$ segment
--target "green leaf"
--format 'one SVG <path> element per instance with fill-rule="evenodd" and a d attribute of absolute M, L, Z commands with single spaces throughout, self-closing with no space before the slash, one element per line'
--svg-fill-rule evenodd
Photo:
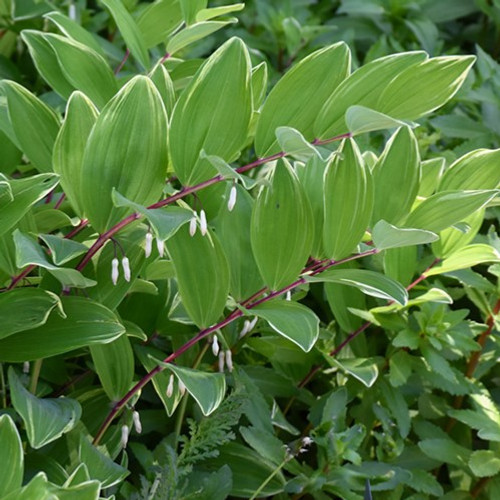
<path fill-rule="evenodd" d="M 361 319 L 353 314 L 350 309 L 366 310 L 366 296 L 358 288 L 347 286 L 337 283 L 325 283 L 324 288 L 327 300 L 334 317 L 340 328 L 346 332 L 350 332 L 359 328 L 362 323 Z M 348 268 L 346 269 L 356 268 L 354 263 L 346 263 L 338 266 L 338 268 Z"/>
<path fill-rule="evenodd" d="M 372 219 L 373 224 L 382 219 L 392 224 L 399 224 L 404 220 L 410 211 L 417 195 L 421 176 L 421 167 L 417 141 L 412 131 L 407 127 L 402 127 L 393 135 L 387 143 L 382 154 L 373 168 L 374 194 L 374 203 Z"/>
<path fill-rule="evenodd" d="M 372 231 L 372 237 L 375 247 L 381 250 L 392 248 L 416 245 L 428 243 L 435 241 L 439 239 L 438 235 L 433 232 L 419 229 L 399 228 L 383 220 L 379 220 L 374 227 Z"/>
<path fill-rule="evenodd" d="M 45 34 L 45 39 L 52 47 L 58 59 L 62 72 L 69 83 L 75 88 L 87 95 L 99 108 L 103 107 L 116 92 L 118 88 L 116 80 L 111 69 L 103 57 L 92 49 L 80 43 L 56 34 Z"/>
<path fill-rule="evenodd" d="M 438 438 L 431 438 L 429 439 L 425 439 L 419 442 L 418 445 L 425 455 L 435 460 L 461 467 L 466 467 L 471 453 L 467 448 L 459 445 L 450 439 Z"/>
<path fill-rule="evenodd" d="M 40 234 L 39 236 L 47 245 L 50 251 L 51 257 L 56 265 L 61 265 L 88 251 L 88 247 L 84 244 L 57 236 L 46 234 Z"/>
<path fill-rule="evenodd" d="M 172 79 L 169 73 L 165 67 L 160 63 L 152 72 L 150 76 L 153 82 L 157 88 L 161 96 L 168 116 L 172 113 L 175 104 L 176 98 L 174 86 Z"/>
<path fill-rule="evenodd" d="M 186 23 L 188 25 L 192 24 L 195 21 L 197 13 L 207 7 L 208 0 L 179 0 L 182 11 L 183 16 Z"/>
<path fill-rule="evenodd" d="M 88 31 L 75 21 L 66 16 L 60 12 L 54 11 L 44 15 L 44 18 L 46 18 L 53 22 L 60 30 L 63 33 L 68 37 L 84 45 L 93 50 L 103 57 L 105 57 L 105 53 L 98 42 L 97 37 Z"/>
<path fill-rule="evenodd" d="M 287 160 L 282 159 L 278 161 L 272 173 L 271 185 L 262 188 L 254 205 L 251 222 L 251 244 L 256 262 L 264 281 L 271 290 L 277 290 L 297 279 L 310 254 L 312 242 L 312 214 L 309 202 L 297 177 Z"/>
<path fill-rule="evenodd" d="M 217 322 L 224 309 L 229 289 L 229 267 L 221 245 L 216 235 L 210 231 L 204 236 L 198 230 L 192 238 L 187 228 L 183 227 L 170 238 L 167 249 L 174 264 L 179 289 L 183 305 L 194 323 L 201 328 L 205 328 Z"/>
<path fill-rule="evenodd" d="M 397 423 L 398 431 L 402 438 L 407 438 L 411 428 L 411 419 L 408 405 L 401 391 L 388 384 L 384 382 L 385 383 L 380 384 L 381 393 L 387 407 L 395 418 Z"/>
<path fill-rule="evenodd" d="M 290 127 L 278 127 L 276 130 L 276 137 L 282 151 L 283 151 L 300 161 L 306 161 L 314 155 L 319 156 L 319 153 L 311 143 L 307 142 L 301 133 L 295 129 Z"/>
<path fill-rule="evenodd" d="M 500 253 L 491 246 L 484 244 L 472 244 L 460 249 L 445 259 L 437 266 L 435 266 L 425 273 L 426 276 L 429 276 L 446 273 L 462 269 L 467 269 L 482 263 L 500 262 Z"/>
<path fill-rule="evenodd" d="M 172 206 L 156 209 L 148 209 L 143 206 L 128 200 L 117 191 L 113 189 L 112 194 L 114 205 L 118 207 L 128 207 L 141 214 L 147 218 L 153 229 L 157 238 L 163 241 L 168 240 L 179 228 L 190 220 L 193 216 L 193 211 L 180 207 Z"/>
<path fill-rule="evenodd" d="M 328 98 L 348 75 L 350 70 L 350 53 L 346 44 L 342 42 L 315 51 L 292 67 L 278 82 L 273 88 L 263 105 L 257 126 L 255 141 L 256 154 L 261 158 L 279 152 L 279 147 L 275 135 L 276 129 L 281 126 L 291 127 L 299 131 L 309 141 L 314 140 L 313 124 Z"/>
<path fill-rule="evenodd" d="M 236 184 L 234 188 L 236 192 L 236 202 L 233 210 L 229 211 L 225 203 L 221 204 L 221 208 L 215 221 L 216 231 L 228 261 L 230 272 L 230 294 L 237 301 L 241 301 L 252 295 L 265 285 L 261 277 L 251 249 L 250 234 L 252 209 L 254 200 L 244 188 Z M 226 201 L 232 188 L 229 184 L 226 190 Z"/>
<path fill-rule="evenodd" d="M 254 110 L 258 110 L 262 104 L 266 93 L 268 81 L 268 71 L 267 64 L 263 61 L 252 69 L 252 76 L 251 80 L 253 99 L 253 106 Z"/>
<path fill-rule="evenodd" d="M 124 467 L 116 463 L 106 454 L 100 451 L 97 447 L 93 446 L 85 435 L 81 435 L 78 453 L 79 462 L 86 464 L 90 478 L 97 480 L 101 483 L 101 488 L 108 488 L 118 484 L 129 474 L 129 471 Z"/>
<path fill-rule="evenodd" d="M 182 13 L 180 3 L 175 0 L 160 0 L 147 5 L 142 11 L 137 20 L 138 27 L 141 32 L 146 48 L 149 49 L 166 41 L 169 34 L 177 29 L 182 23 Z"/>
<path fill-rule="evenodd" d="M 359 289 L 364 293 L 379 298 L 395 301 L 404 306 L 408 299 L 408 294 L 404 287 L 392 279 L 382 274 L 373 271 L 358 269 L 332 269 L 315 276 L 307 276 L 306 280 L 310 282 L 324 282 L 337 283 L 355 287 Z"/>
<path fill-rule="evenodd" d="M 262 458 L 258 453 L 244 445 L 237 443 L 229 443 L 221 448 L 219 456 L 210 459 L 211 463 L 215 468 L 220 467 L 226 464 L 230 464 L 233 481 L 232 496 L 250 498 L 261 485 L 267 480 L 260 494 L 262 498 L 271 497 L 283 491 L 285 487 L 286 481 L 281 471 L 276 471 L 276 465 Z"/>
<path fill-rule="evenodd" d="M 311 256 L 319 260 L 324 257 L 323 242 L 324 208 L 323 193 L 324 181 L 324 177 L 326 166 L 326 162 L 316 155 L 310 158 L 308 162 L 304 165 L 297 164 L 295 169 L 300 182 L 304 189 L 306 196 L 310 203 L 312 210 L 312 222 L 313 230 Z"/>
<path fill-rule="evenodd" d="M 83 276 L 80 272 L 75 269 L 69 268 L 61 268 L 54 265 L 49 262 L 42 249 L 32 238 L 22 233 L 17 228 L 14 232 L 14 240 L 16 247 L 16 265 L 20 268 L 30 265 L 36 265 L 46 269 L 65 287 L 85 288 L 95 286 L 97 282 Z"/>
<path fill-rule="evenodd" d="M 381 94 L 391 81 L 406 68 L 410 68 L 427 58 L 426 52 L 419 51 L 390 55 L 373 61 L 359 68 L 347 78 L 331 93 L 327 96 L 327 100 L 318 111 L 314 126 L 315 136 L 320 139 L 324 139 L 349 132 L 345 120 L 345 116 L 348 109 L 353 105 L 362 106 L 377 111 L 388 114 L 393 118 L 399 119 L 401 117 L 386 112 L 377 105 Z"/>
<path fill-rule="evenodd" d="M 500 470 L 500 460 L 496 452 L 489 450 L 479 450 L 472 452 L 469 461 L 469 466 L 476 477 L 490 477 L 496 475 Z"/>
<path fill-rule="evenodd" d="M 308 352 L 312 349 L 319 335 L 319 319 L 310 309 L 303 305 L 293 301 L 282 301 L 267 302 L 251 308 L 251 313 L 260 318 L 265 319 L 276 332 L 299 346 L 303 351 Z"/>
<path fill-rule="evenodd" d="M 0 174 L 0 217 L 2 222 L 0 226 L 0 237 L 17 224 L 34 204 L 51 192 L 58 183 L 58 177 L 53 174 L 41 174 L 19 179 L 8 180 Z"/>
<path fill-rule="evenodd" d="M 225 160 L 218 156 L 212 155 L 207 155 L 205 151 L 201 149 L 200 155 L 200 159 L 208 161 L 215 170 L 226 179 L 233 179 L 237 180 L 248 190 L 259 184 L 265 184 L 267 181 L 264 179 L 254 179 L 244 175 L 238 173 L 235 168 L 231 167 Z"/>
<path fill-rule="evenodd" d="M 177 379 L 182 382 L 191 396 L 195 399 L 204 415 L 207 416 L 217 409 L 224 397 L 226 389 L 225 375 L 222 373 L 207 373 L 192 369 L 160 361 L 159 364 L 163 367 L 173 372 Z"/>
<path fill-rule="evenodd" d="M 244 440 L 263 458 L 277 465 L 281 464 L 285 458 L 286 448 L 281 440 L 266 430 L 253 426 L 249 427 L 240 427 L 239 431 Z"/>
<path fill-rule="evenodd" d="M 171 374 L 167 371 L 163 371 L 153 376 L 152 383 L 154 388 L 158 396 L 162 402 L 169 417 L 172 416 L 181 400 L 182 396 L 180 392 L 178 384 L 174 384 L 172 395 L 169 398 L 166 393 L 168 388 Z M 164 353 L 158 349 L 149 346 L 141 345 L 135 345 L 134 348 L 138 358 L 146 370 L 149 372 L 156 368 L 165 357 Z"/>
<path fill-rule="evenodd" d="M 371 218 L 373 202 L 373 183 L 371 173 L 364 163 L 357 145 L 354 140 L 349 139 L 344 141 L 328 166 L 325 174 L 324 185 L 324 196 L 325 218 L 323 229 L 323 241 L 325 253 L 328 258 L 339 260 L 351 254 L 356 248 L 363 236 Z"/>
<path fill-rule="evenodd" d="M 485 216 L 485 207 L 476 211 L 455 225 L 440 232 L 440 239 L 432 244 L 432 250 L 435 255 L 441 259 L 449 257 L 468 244 L 475 238 L 483 223 Z M 465 229 L 460 226 L 464 225 Z"/>
<path fill-rule="evenodd" d="M 133 55 L 143 67 L 145 70 L 149 69 L 150 63 L 149 54 L 141 31 L 121 0 L 100 0 L 103 5 L 109 10 L 118 27 L 127 47 Z"/>
<path fill-rule="evenodd" d="M 433 302 L 447 304 L 452 304 L 453 300 L 451 296 L 443 290 L 436 288 L 432 288 L 422 294 L 409 300 L 404 307 L 398 304 L 391 304 L 386 306 L 382 306 L 370 309 L 370 312 L 375 313 L 385 313 L 400 310 L 404 308 L 407 309 L 411 307 L 429 302 Z"/>
<path fill-rule="evenodd" d="M 435 192 L 436 188 L 439 184 L 440 180 L 445 169 L 445 159 L 439 157 L 421 162 L 422 175 L 418 195 L 424 197 L 429 197 Z"/>
<path fill-rule="evenodd" d="M 206 8 L 199 10 L 196 14 L 195 18 L 197 22 L 204 21 L 220 16 L 226 15 L 230 13 L 240 11 L 244 9 L 245 5 L 244 3 L 235 3 L 237 4 L 224 5 L 219 7 L 211 8 Z"/>
<path fill-rule="evenodd" d="M 39 172 L 50 172 L 52 168 L 52 151 L 59 128 L 59 121 L 54 112 L 42 101 L 16 82 L 5 80 L 0 82 L 0 89 L 7 99 L 9 119 L 16 138 L 21 148 Z"/>
<path fill-rule="evenodd" d="M 348 130 L 353 136 L 368 132 L 387 129 L 396 128 L 403 126 L 411 126 L 415 128 L 416 124 L 406 122 L 392 118 L 389 116 L 379 112 L 363 106 L 357 106 L 355 105 L 348 108 L 345 115 L 345 120 Z"/>
<path fill-rule="evenodd" d="M 379 375 L 379 371 L 376 360 L 373 358 L 346 358 L 338 359 L 327 357 L 328 362 L 333 366 L 338 366 L 341 370 L 359 380 L 362 384 L 369 388 L 373 386 Z"/>
<path fill-rule="evenodd" d="M 405 120 L 414 120 L 440 107 L 453 97 L 463 83 L 476 59 L 476 56 L 443 56 L 425 60 L 400 72 L 387 86 L 383 87 L 378 102 L 377 110 L 395 118 Z"/>
<path fill-rule="evenodd" d="M 81 297 L 64 297 L 60 300 L 66 317 L 62 317 L 59 313 L 53 312 L 45 323 L 39 327 L 17 333 L 4 339 L 0 340 L 0 360 L 11 362 L 25 362 L 57 355 L 90 345 L 110 342 L 125 332 L 125 328 L 120 324 L 116 316 L 108 309 L 100 304 Z"/>
<path fill-rule="evenodd" d="M 417 267 L 417 246 L 409 246 L 405 247 L 399 247 L 385 250 L 384 252 L 383 259 L 384 271 L 386 275 L 394 279 L 405 286 L 411 283 Z"/>
<path fill-rule="evenodd" d="M 17 413 L 22 417 L 26 430 L 29 442 L 32 448 L 38 449 L 55 440 L 65 433 L 69 432 L 77 423 L 81 416 L 81 408 L 79 403 L 75 400 L 67 398 L 48 398 L 40 399 L 30 393 L 22 384 L 15 372 L 14 368 L 11 365 L 8 372 L 9 386 L 12 403 Z"/>
<path fill-rule="evenodd" d="M 233 24 L 237 22 L 237 18 L 230 18 L 229 20 L 221 21 L 205 21 L 190 25 L 173 35 L 167 44 L 167 52 L 170 54 L 174 54 L 186 47 L 206 37 L 230 24 Z"/>
<path fill-rule="evenodd" d="M 0 332 L 0 339 L 11 335 L 43 325 L 47 320 L 51 312 L 54 308 L 59 307 L 60 303 L 59 298 L 50 292 L 34 288 L 25 288 L 21 289 L 15 289 L 0 295 L 0 316 L 2 319 L 2 328 Z"/>
<path fill-rule="evenodd" d="M 470 395 L 474 409 L 458 410 L 449 410 L 448 415 L 457 420 L 478 431 L 478 435 L 482 440 L 500 442 L 500 413 L 496 404 L 489 395 L 482 393 Z"/>
<path fill-rule="evenodd" d="M 190 186 L 207 179 L 216 173 L 213 167 L 206 159 L 200 159 L 200 153 L 203 149 L 207 155 L 219 156 L 227 162 L 234 160 L 246 143 L 251 115 L 252 99 L 250 81 L 250 62 L 247 50 L 241 39 L 233 38 L 221 46 L 201 67 L 181 95 L 175 107 L 170 124 L 169 139 L 173 168 L 183 185 Z"/>
<path fill-rule="evenodd" d="M 114 208 L 111 195 L 114 188 L 132 201 L 145 205 L 156 202 L 161 195 L 165 181 L 167 162 L 167 118 L 161 97 L 154 84 L 149 78 L 139 75 L 130 80 L 106 106 L 99 116 L 87 142 L 81 169 L 81 191 L 82 197 L 81 204 L 87 217 L 96 231 L 103 232 L 111 225 L 123 218 L 128 211 Z"/>
<path fill-rule="evenodd" d="M 95 368 L 102 386 L 111 401 L 117 401 L 125 395 L 131 387 L 134 376 L 134 356 L 130 341 L 126 335 L 121 335 L 110 343 L 90 346 L 90 351 Z"/>
<path fill-rule="evenodd" d="M 460 190 L 470 190 L 493 189 L 498 188 L 500 183 L 500 169 L 497 167 L 500 160 L 500 150 L 479 149 L 466 154 L 454 162 L 445 172 L 439 185 L 439 191 Z"/>
<path fill-rule="evenodd" d="M 24 42 L 28 47 L 31 56 L 38 71 L 43 78 L 63 99 L 67 99 L 74 90 L 74 86 L 68 81 L 62 70 L 53 48 L 47 39 L 46 34 L 35 30 L 23 30 L 21 36 Z"/>
<path fill-rule="evenodd" d="M 434 232 L 438 232 L 449 227 L 454 224 L 461 221 L 471 214 L 483 207 L 499 193 L 494 190 L 476 190 L 474 191 L 449 191 L 436 193 L 425 200 L 416 207 L 410 214 L 404 225 L 408 227 L 428 230 Z"/>
<path fill-rule="evenodd" d="M 412 371 L 411 362 L 411 357 L 407 352 L 403 350 L 395 351 L 395 354 L 390 357 L 389 362 L 389 378 L 390 384 L 394 387 L 399 387 L 405 384 L 410 376 Z"/>
<path fill-rule="evenodd" d="M 55 142 L 53 153 L 53 171 L 60 175 L 60 180 L 64 191 L 76 213 L 83 215 L 82 209 L 80 205 L 82 196 L 81 190 L 82 176 L 82 162 L 85 149 L 89 136 L 98 116 L 98 112 L 93 103 L 82 93 L 77 91 L 72 94 L 67 104 L 65 118 Z"/>
<path fill-rule="evenodd" d="M 22 444 L 21 439 L 12 418 L 7 414 L 0 415 L 0 440 L 2 447 L 0 453 L 0 460 L 3 465 L 0 471 L 0 496 L 1 498 L 21 487 L 24 470 L 24 461 Z"/>

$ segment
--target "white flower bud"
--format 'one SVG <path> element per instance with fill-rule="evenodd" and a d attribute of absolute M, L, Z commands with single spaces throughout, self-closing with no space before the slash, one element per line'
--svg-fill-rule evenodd
<path fill-rule="evenodd" d="M 119 261 L 116 257 L 112 259 L 112 272 L 111 274 L 112 282 L 115 286 L 117 284 L 119 275 Z"/>
<path fill-rule="evenodd" d="M 165 248 L 164 241 L 160 239 L 157 239 L 157 249 L 160 257 L 163 257 L 164 255 Z"/>
<path fill-rule="evenodd" d="M 174 386 L 174 376 L 172 373 L 170 376 L 168 385 L 166 391 L 166 396 L 170 398 L 173 394 Z"/>
<path fill-rule="evenodd" d="M 255 326 L 258 320 L 258 319 L 257 315 L 250 323 L 249 327 L 249 331 L 253 330 L 253 329 Z"/>
<path fill-rule="evenodd" d="M 305 447 L 309 446 L 313 443 L 313 439 L 308 436 L 302 438 L 302 445 Z"/>
<path fill-rule="evenodd" d="M 30 363 L 29 361 L 25 361 L 23 364 L 23 373 L 28 374 L 30 371 Z"/>
<path fill-rule="evenodd" d="M 225 360 L 225 353 L 224 351 L 220 351 L 219 353 L 218 362 L 218 368 L 219 372 L 223 373 L 224 372 Z"/>
<path fill-rule="evenodd" d="M 197 224 L 196 215 L 190 219 L 189 229 L 189 233 L 192 238 L 195 235 L 197 227 Z"/>
<path fill-rule="evenodd" d="M 243 338 L 250 330 L 250 321 L 245 319 L 243 327 L 239 335 L 239 338 Z"/>
<path fill-rule="evenodd" d="M 122 425 L 121 430 L 121 442 L 120 440 L 121 446 L 122 448 L 126 448 L 128 442 L 129 434 L 129 429 L 127 425 Z"/>
<path fill-rule="evenodd" d="M 230 191 L 230 193 L 227 206 L 229 211 L 232 211 L 235 205 L 237 196 L 237 191 L 236 186 L 233 185 Z"/>
<path fill-rule="evenodd" d="M 291 290 L 288 290 L 286 293 L 286 299 L 287 301 L 291 301 Z"/>
<path fill-rule="evenodd" d="M 134 426 L 135 430 L 138 434 L 141 434 L 142 432 L 142 426 L 139 413 L 138 411 L 133 411 L 132 416 Z"/>
<path fill-rule="evenodd" d="M 179 391 L 182 397 L 184 395 L 186 391 L 186 387 L 182 381 L 180 379 L 179 382 Z"/>
<path fill-rule="evenodd" d="M 152 251 L 152 248 L 153 236 L 151 232 L 147 232 L 145 238 L 145 257 L 147 258 L 151 255 Z"/>
<path fill-rule="evenodd" d="M 123 257 L 122 260 L 122 266 L 125 280 L 129 283 L 131 279 L 131 275 L 129 259 L 127 257 Z"/>
<path fill-rule="evenodd" d="M 204 210 L 202 209 L 200 213 L 200 231 L 203 237 L 204 236 L 205 236 L 208 230 L 206 215 Z"/>
<path fill-rule="evenodd" d="M 212 351 L 215 357 L 216 356 L 217 356 L 219 352 L 219 347 L 218 340 L 216 335 L 213 336 L 212 345 Z"/>
<path fill-rule="evenodd" d="M 71 20 L 76 21 L 77 21 L 77 15 L 76 8 L 75 4 L 71 3 L 69 6 L 68 11 L 68 16 Z"/>
<path fill-rule="evenodd" d="M 229 372 L 232 372 L 233 370 L 232 353 L 230 349 L 229 348 L 226 352 L 225 359 L 226 357 L 226 364 L 228 368 Z"/>

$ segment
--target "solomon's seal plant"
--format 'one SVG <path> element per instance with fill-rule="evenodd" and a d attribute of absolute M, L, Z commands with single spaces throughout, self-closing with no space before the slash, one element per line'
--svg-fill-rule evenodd
<path fill-rule="evenodd" d="M 500 243 L 494 227 L 484 230 L 484 217 L 495 218 L 500 174 L 498 149 L 471 149 L 458 154 L 420 146 L 428 119 L 455 96 L 471 73 L 475 56 L 448 55 L 433 57 L 421 50 L 384 54 L 358 66 L 346 42 L 325 43 L 299 58 L 300 44 L 283 75 L 271 69 L 263 54 L 237 36 L 206 37 L 238 20 L 229 15 L 243 9 L 243 4 L 208 6 L 205 0 L 158 0 L 152 3 L 101 0 L 93 13 L 79 3 L 14 1 L 0 2 L 4 30 L 36 74 L 32 82 L 14 73 L 0 83 L 0 279 L 0 392 L 0 499 L 101 498 L 223 499 L 228 498 L 370 498 L 371 492 L 386 491 L 387 498 L 494 498 L 500 486 L 500 415 L 495 362 L 499 353 L 493 332 L 497 326 Z M 296 28 L 292 19 L 284 25 L 288 35 Z"/>

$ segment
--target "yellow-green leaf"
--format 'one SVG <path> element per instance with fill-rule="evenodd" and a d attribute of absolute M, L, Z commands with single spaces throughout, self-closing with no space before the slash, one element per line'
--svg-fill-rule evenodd
<path fill-rule="evenodd" d="M 116 92 L 118 88 L 116 80 L 110 67 L 103 57 L 87 46 L 65 37 L 54 34 L 45 34 L 45 39 L 52 47 L 58 59 L 62 72 L 69 83 L 75 88 L 86 94 L 99 108 L 103 107 Z"/>
<path fill-rule="evenodd" d="M 363 236 L 371 218 L 373 203 L 373 182 L 369 169 L 365 166 L 357 145 L 352 138 L 344 141 L 328 167 L 325 175 L 324 190 L 325 219 L 323 229 L 323 237 L 324 249 L 327 257 L 338 260 L 350 255 L 356 248 Z"/>
<path fill-rule="evenodd" d="M 6 96 L 9 119 L 18 144 L 37 170 L 41 172 L 52 172 L 52 151 L 59 128 L 59 121 L 55 113 L 46 104 L 22 86 L 15 82 L 3 79 L 0 83 L 0 91 Z"/>
<path fill-rule="evenodd" d="M 251 114 L 250 62 L 246 47 L 240 39 L 232 38 L 218 49 L 197 72 L 191 83 L 183 92 L 174 109 L 169 132 L 169 140 L 173 168 L 183 185 L 193 185 L 215 175 L 216 171 L 208 160 L 200 158 L 200 153 L 203 149 L 207 155 L 219 156 L 228 162 L 236 158 L 246 141 Z"/>
<path fill-rule="evenodd" d="M 82 168 L 81 205 L 88 219 L 97 231 L 102 232 L 122 218 L 127 213 L 127 209 L 114 208 L 111 195 L 113 187 L 130 200 L 143 205 L 148 205 L 158 200 L 164 186 L 167 166 L 167 117 L 161 97 L 151 80 L 143 76 L 136 76 L 126 84 L 114 98 L 104 108 L 91 132 L 84 154 Z"/>
<path fill-rule="evenodd" d="M 499 187 L 500 181 L 500 170 L 499 166 L 500 158 L 500 149 L 493 150 L 483 149 L 479 149 L 466 154 L 454 162 L 445 172 L 439 185 L 439 191 L 456 190 L 465 190 L 494 189 Z"/>
<path fill-rule="evenodd" d="M 254 205 L 251 222 L 251 243 L 257 265 L 265 282 L 270 289 L 277 290 L 297 279 L 310 254 L 312 243 L 313 230 L 312 223 L 312 211 L 306 195 L 295 173 L 287 160 L 279 160 L 273 171 L 270 185 L 262 188 Z"/>
<path fill-rule="evenodd" d="M 410 211 L 417 194 L 421 175 L 420 160 L 417 141 L 412 131 L 407 127 L 402 127 L 395 133 L 387 143 L 383 153 L 378 160 L 372 171 L 374 186 L 374 202 L 372 218 L 372 224 L 382 219 L 392 224 L 399 224 L 404 220 Z"/>
<path fill-rule="evenodd" d="M 227 261 L 220 243 L 215 234 L 210 231 L 204 236 L 198 230 L 192 238 L 187 227 L 183 226 L 170 238 L 167 249 L 174 264 L 179 290 L 183 305 L 191 318 L 198 327 L 204 328 L 216 323 L 223 311 L 229 290 L 229 270 Z"/>
<path fill-rule="evenodd" d="M 100 0 L 108 9 L 113 17 L 128 48 L 134 57 L 137 59 L 144 69 L 149 69 L 150 60 L 145 41 L 143 37 L 142 33 L 134 19 L 128 11 L 121 0 Z"/>
<path fill-rule="evenodd" d="M 344 79 L 348 76 L 350 69 L 350 53 L 346 44 L 342 42 L 317 50 L 299 62 L 280 79 L 268 96 L 263 106 L 256 130 L 255 145 L 257 156 L 264 157 L 280 151 L 275 135 L 276 127 L 285 126 L 295 128 L 309 141 L 314 140 L 313 126 L 315 119 L 323 107 L 325 102 Z"/>
<path fill-rule="evenodd" d="M 65 118 L 54 145 L 53 160 L 54 172 L 60 175 L 60 182 L 67 197 L 76 213 L 83 218 L 83 211 L 81 207 L 82 162 L 85 149 L 90 133 L 97 119 L 98 111 L 90 100 L 82 93 L 77 91 L 72 94 L 67 104 Z"/>

